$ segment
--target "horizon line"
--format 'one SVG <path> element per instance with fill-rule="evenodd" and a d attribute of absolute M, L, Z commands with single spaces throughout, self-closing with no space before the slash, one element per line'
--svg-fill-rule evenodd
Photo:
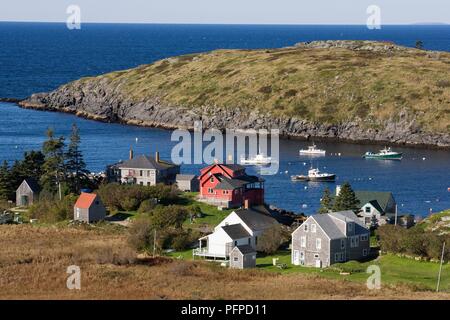
<path fill-rule="evenodd" d="M 237 23 L 207 22 L 126 22 L 128 21 L 120 22 L 104 22 L 106 21 L 99 22 L 91 21 L 90 21 L 80 23 L 82 24 L 119 24 L 130 25 L 134 24 L 145 25 L 222 25 L 237 26 L 241 25 L 266 26 L 367 26 L 363 23 Z M 386 26 L 446 26 L 450 25 L 450 23 L 440 22 L 412 22 L 410 23 L 387 23 L 381 24 L 381 27 Z M 23 20 L 0 20 L 0 23 L 31 23 L 54 24 L 66 24 L 66 21 L 45 21 Z"/>

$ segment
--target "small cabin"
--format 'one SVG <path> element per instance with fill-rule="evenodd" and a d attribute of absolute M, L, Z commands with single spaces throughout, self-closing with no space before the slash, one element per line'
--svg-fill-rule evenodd
<path fill-rule="evenodd" d="M 256 267 L 256 250 L 252 246 L 248 245 L 242 245 L 238 246 L 235 246 L 230 253 L 230 260 L 229 264 L 230 268 L 237 269 L 253 268 Z"/>
<path fill-rule="evenodd" d="M 41 190 L 40 186 L 34 179 L 30 178 L 26 178 L 20 185 L 16 191 L 16 206 L 21 207 L 27 207 L 31 205 L 39 199 L 39 194 Z"/>
<path fill-rule="evenodd" d="M 100 221 L 105 219 L 106 215 L 106 209 L 98 195 L 91 193 L 82 193 L 78 199 L 74 207 L 74 220 L 83 222 L 88 223 L 92 223 Z"/>
<path fill-rule="evenodd" d="M 176 183 L 179 190 L 186 192 L 198 192 L 199 190 L 199 181 L 197 176 L 195 175 L 177 174 L 176 177 Z"/>

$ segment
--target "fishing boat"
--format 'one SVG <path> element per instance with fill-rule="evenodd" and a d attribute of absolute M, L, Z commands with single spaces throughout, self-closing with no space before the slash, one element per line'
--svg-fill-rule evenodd
<path fill-rule="evenodd" d="M 295 175 L 291 176 L 291 180 L 294 181 L 302 181 L 323 182 L 331 182 L 335 181 L 336 177 L 336 175 L 335 174 L 327 173 L 321 173 L 319 169 L 317 168 L 312 168 L 308 171 L 308 175 Z"/>
<path fill-rule="evenodd" d="M 321 149 L 318 149 L 316 145 L 314 143 L 312 146 L 308 146 L 308 149 L 302 149 L 299 151 L 300 155 L 325 155 L 326 153 L 326 151 Z"/>
<path fill-rule="evenodd" d="M 362 158 L 371 159 L 390 160 L 402 160 L 402 157 L 403 153 L 396 152 L 392 151 L 390 147 L 389 148 L 385 148 L 381 150 L 377 153 L 373 153 L 369 151 L 364 154 Z"/>
<path fill-rule="evenodd" d="M 259 153 L 255 156 L 247 159 L 245 156 L 241 157 L 240 163 L 243 165 L 266 165 L 271 164 L 272 160 L 272 158 L 264 155 L 263 153 Z"/>

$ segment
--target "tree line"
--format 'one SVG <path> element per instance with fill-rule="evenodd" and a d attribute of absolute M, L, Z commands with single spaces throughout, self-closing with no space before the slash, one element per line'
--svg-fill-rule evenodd
<path fill-rule="evenodd" d="M 26 151 L 22 160 L 17 160 L 10 166 L 6 160 L 0 167 L 0 200 L 14 200 L 16 190 L 22 182 L 26 178 L 35 180 L 41 188 L 43 193 L 53 195 L 60 193 L 66 195 L 72 193 L 77 193 L 84 187 L 92 187 L 92 182 L 88 179 L 89 172 L 87 169 L 80 146 L 81 140 L 79 130 L 76 124 L 73 123 L 68 145 L 64 136 L 56 137 L 53 129 L 49 128 L 46 133 L 46 139 L 43 144 L 41 150 Z"/>

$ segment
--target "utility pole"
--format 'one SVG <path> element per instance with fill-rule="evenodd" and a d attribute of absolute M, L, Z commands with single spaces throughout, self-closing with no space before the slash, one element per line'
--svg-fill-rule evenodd
<path fill-rule="evenodd" d="M 156 247 L 156 228 L 154 231 L 154 235 L 153 250 L 153 257 L 155 257 Z"/>
<path fill-rule="evenodd" d="M 436 292 L 439 292 L 440 283 L 442 270 L 444 256 L 445 248 L 445 243 L 444 241 L 443 245 L 441 257 L 440 267 L 439 272 L 437 285 Z"/>
<path fill-rule="evenodd" d="M 398 214 L 398 206 L 396 203 L 395 210 L 395 226 L 397 226 Z"/>

